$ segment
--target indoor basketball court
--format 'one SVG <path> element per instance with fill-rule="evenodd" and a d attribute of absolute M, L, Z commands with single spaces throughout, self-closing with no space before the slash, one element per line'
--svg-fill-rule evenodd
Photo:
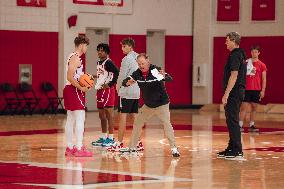
<path fill-rule="evenodd" d="M 284 36 L 283 30 L 284 0 L 220 0 L 208 1 L 184 0 L 0 0 L 0 150 L 0 188 L 25 189 L 57 188 L 62 189 L 132 188 L 136 189 L 149 188 L 175 189 L 179 188 L 210 189 L 284 189 L 284 137 L 284 107 L 281 71 L 281 58 Z M 243 93 L 234 93 L 234 86 L 242 76 L 240 66 L 235 81 L 226 98 L 226 93 L 232 80 L 228 79 L 224 89 L 224 75 L 235 48 L 242 48 L 246 55 L 244 59 L 246 84 Z M 110 73 L 109 69 L 104 66 L 108 60 L 119 70 L 119 77 L 113 73 L 108 81 L 115 83 L 113 90 L 116 91 L 112 104 L 101 107 L 98 98 L 99 90 L 111 88 L 109 83 L 98 86 L 99 76 L 98 71 Z M 139 106 L 139 112 L 124 112 L 123 106 L 131 106 L 123 104 L 121 87 L 129 87 L 136 82 L 141 95 L 135 101 Z M 134 61 L 137 70 L 121 79 L 125 63 Z M 127 114 L 123 142 L 119 141 L 121 122 L 123 112 Z M 142 130 L 138 140 L 133 133 L 137 131 L 139 117 L 144 120 Z M 250 83 L 261 68 L 260 87 Z M 96 141 L 103 139 L 104 135 L 114 143 L 97 145 Z M 70 97 L 65 92 L 66 86 L 74 87 L 75 94 Z M 239 106 L 229 106 L 232 99 L 241 100 Z M 101 126 L 107 118 L 108 131 L 104 132 Z M 238 143 L 236 142 L 238 135 L 241 145 L 241 151 L 236 151 Z M 134 59 L 129 58 L 129 52 L 136 52 Z M 73 113 L 79 111 L 85 118 L 77 119 L 79 114 Z M 231 77 L 235 73 L 232 65 L 230 71 Z M 113 135 L 111 131 L 109 118 L 113 124 Z M 142 148 L 135 146 L 137 141 L 141 142 Z M 255 62 L 261 62 L 262 67 L 258 68 Z M 127 45 L 133 49 L 126 52 Z M 70 118 L 75 120 L 70 127 Z M 144 71 L 147 66 L 149 62 L 149 71 Z M 77 106 L 77 99 L 83 108 Z M 242 38 L 238 45 L 238 35 Z M 106 119 L 101 113 L 105 110 Z M 232 118 L 235 109 L 238 113 Z M 83 127 L 77 125 L 81 120 Z M 141 79 L 136 75 L 141 72 Z M 168 107 L 167 94 L 170 102 Z M 247 91 L 259 92 L 254 94 Z M 105 53 L 107 59 L 103 59 Z"/>

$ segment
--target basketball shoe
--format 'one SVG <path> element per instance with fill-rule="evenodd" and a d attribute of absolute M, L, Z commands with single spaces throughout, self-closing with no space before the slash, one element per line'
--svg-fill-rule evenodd
<path fill-rule="evenodd" d="M 74 147 L 75 149 L 74 156 L 77 157 L 92 157 L 93 155 L 93 153 L 91 151 L 87 150 L 85 146 L 84 147 L 83 145 L 79 151 L 76 147 Z"/>

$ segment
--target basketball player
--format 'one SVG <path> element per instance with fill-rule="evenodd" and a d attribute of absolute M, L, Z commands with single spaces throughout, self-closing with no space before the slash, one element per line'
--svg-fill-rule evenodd
<path fill-rule="evenodd" d="M 117 81 L 119 71 L 118 69 L 109 57 L 110 49 L 108 44 L 102 43 L 97 46 L 97 51 L 99 59 L 97 63 L 97 81 L 95 87 L 97 90 L 96 99 L 97 97 L 97 107 L 99 111 L 99 117 L 101 121 L 101 125 L 102 133 L 101 137 L 96 141 L 92 142 L 92 145 L 97 146 L 103 146 L 108 147 L 114 144 L 114 139 L 113 135 L 114 127 L 113 114 L 113 110 L 115 102 L 115 85 Z"/>
<path fill-rule="evenodd" d="M 257 132 L 260 130 L 259 129 L 255 127 L 255 116 L 258 103 L 259 103 L 264 96 L 265 95 L 266 83 L 266 74 L 267 70 L 266 66 L 263 62 L 259 60 L 260 49 L 259 46 L 252 46 L 251 49 L 251 55 L 252 57 L 246 61 L 247 63 L 246 85 L 246 88 L 244 101 L 241 106 L 240 118 L 239 125 L 242 132 L 243 130 L 243 122 L 245 118 L 247 112 L 250 106 L 251 106 L 250 116 L 249 129 L 250 132 Z"/>
<path fill-rule="evenodd" d="M 224 68 L 223 82 L 223 86 L 224 94 L 222 98 L 222 102 L 224 106 L 227 126 L 229 131 L 229 142 L 227 148 L 223 151 L 217 153 L 218 158 L 224 158 L 232 160 L 239 160 L 243 159 L 242 145 L 241 140 L 241 133 L 239 127 L 239 116 L 241 103 L 244 98 L 245 89 L 246 81 L 246 68 L 245 61 L 246 57 L 245 53 L 243 49 L 239 48 L 241 37 L 237 32 L 231 32 L 226 35 L 226 41 L 225 43 L 230 53 L 228 57 L 227 62 Z"/>
<path fill-rule="evenodd" d="M 68 56 L 67 63 L 67 79 L 66 84 L 63 91 L 64 105 L 67 112 L 67 119 L 65 127 L 65 130 L 67 146 L 65 153 L 65 156 L 88 157 L 92 156 L 92 152 L 87 150 L 83 144 L 83 139 L 85 116 L 85 96 L 84 92 L 86 92 L 89 88 L 80 86 L 78 81 L 81 75 L 83 75 L 83 66 L 82 61 L 80 58 L 81 55 L 86 53 L 87 49 L 87 45 L 89 44 L 89 39 L 83 36 L 77 36 L 74 41 L 75 47 L 75 51 Z M 76 143 L 74 146 L 72 140 L 73 136 L 74 124 L 75 126 L 75 133 Z"/>
<path fill-rule="evenodd" d="M 135 152 L 137 143 L 141 134 L 142 128 L 145 122 L 151 118 L 151 117 L 156 116 L 161 120 L 164 126 L 164 132 L 170 143 L 171 151 L 173 157 L 179 157 L 180 155 L 175 143 L 174 131 L 170 121 L 169 100 L 164 81 L 173 81 L 170 75 L 165 73 L 162 69 L 151 64 L 148 57 L 145 53 L 142 53 L 137 56 L 137 61 L 139 68 L 130 76 L 126 78 L 123 82 L 123 86 L 127 87 L 132 85 L 137 82 L 142 92 L 142 97 L 145 103 L 141 109 L 139 113 L 135 119 L 133 126 L 133 130 L 130 142 L 129 148 L 124 148 L 120 149 L 120 152 Z"/>
<path fill-rule="evenodd" d="M 131 38 L 126 38 L 121 41 L 121 47 L 123 52 L 126 56 L 122 59 L 120 71 L 116 87 L 118 94 L 119 98 L 118 103 L 119 121 L 118 141 L 107 150 L 112 151 L 119 151 L 119 149 L 124 147 L 123 144 L 123 139 L 125 131 L 127 115 L 130 115 L 133 119 L 138 112 L 140 93 L 140 89 L 136 83 L 129 87 L 122 86 L 122 81 L 131 75 L 134 71 L 138 69 L 138 65 L 136 61 L 137 54 L 134 50 L 135 46 L 135 41 Z M 144 149 L 141 141 L 139 141 L 136 148 L 140 151 Z"/>

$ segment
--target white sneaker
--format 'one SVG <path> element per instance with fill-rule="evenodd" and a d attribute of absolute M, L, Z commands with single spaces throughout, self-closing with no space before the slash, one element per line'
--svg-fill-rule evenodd
<path fill-rule="evenodd" d="M 119 152 L 124 153 L 130 153 L 137 152 L 137 149 L 136 148 L 132 148 L 127 147 L 119 149 Z"/>
<path fill-rule="evenodd" d="M 116 152 L 120 152 L 118 151 L 122 148 L 124 148 L 124 146 L 122 142 L 117 142 L 119 141 L 115 142 L 114 144 L 107 148 L 107 151 Z"/>
<path fill-rule="evenodd" d="M 180 154 L 177 148 L 175 147 L 171 149 L 172 155 L 174 157 L 180 157 Z"/>

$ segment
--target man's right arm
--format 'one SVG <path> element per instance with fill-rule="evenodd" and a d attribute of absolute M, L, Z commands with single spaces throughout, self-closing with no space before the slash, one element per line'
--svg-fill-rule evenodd
<path fill-rule="evenodd" d="M 74 56 L 72 57 L 71 58 L 69 62 L 67 73 L 67 80 L 74 86 L 80 90 L 84 92 L 88 90 L 88 88 L 86 87 L 82 87 L 79 83 L 74 77 L 75 72 L 78 66 L 79 66 L 79 62 L 80 62 L 78 58 L 79 57 Z"/>
<path fill-rule="evenodd" d="M 227 104 L 227 100 L 231 91 L 235 85 L 236 81 L 237 81 L 238 73 L 240 66 L 241 63 L 242 65 L 242 61 L 241 57 L 235 54 L 233 56 L 232 54 L 230 65 L 230 76 L 226 87 L 225 92 L 222 98 L 222 102 L 225 106 Z"/>
<path fill-rule="evenodd" d="M 116 91 L 117 89 L 117 93 L 122 85 L 123 79 L 126 78 L 128 72 L 129 66 L 129 65 L 126 58 L 121 62 L 121 65 L 119 75 L 117 80 Z"/>
<path fill-rule="evenodd" d="M 122 86 L 127 87 L 135 83 L 137 79 L 137 72 L 136 71 L 132 73 L 133 74 L 122 81 Z"/>

